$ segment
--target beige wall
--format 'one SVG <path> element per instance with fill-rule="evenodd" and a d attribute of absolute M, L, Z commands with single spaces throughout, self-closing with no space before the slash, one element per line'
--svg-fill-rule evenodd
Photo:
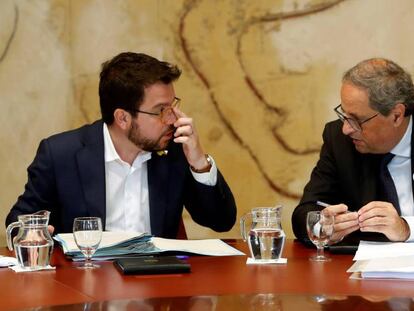
<path fill-rule="evenodd" d="M 57 132 L 73 128 L 99 118 L 97 88 L 100 63 L 122 51 L 144 52 L 177 64 L 183 69 L 183 76 L 176 85 L 177 95 L 183 99 L 183 110 L 195 119 L 205 149 L 212 154 L 233 190 L 238 206 L 239 216 L 256 206 L 269 206 L 279 202 L 284 205 L 283 226 L 291 237 L 290 217 L 317 158 L 324 123 L 335 118 L 332 108 L 339 103 L 338 91 L 342 72 L 362 59 L 377 56 L 390 58 L 414 73 L 414 43 L 411 32 L 414 22 L 414 2 L 410 0 L 348 0 L 344 1 L 280 0 L 243 1 L 239 0 L 132 0 L 128 1 L 90 0 L 1 0 L 0 5 L 0 105 L 2 112 L 0 137 L 2 144 L 0 151 L 0 220 L 2 224 L 10 208 L 23 189 L 26 178 L 26 169 L 32 160 L 40 139 Z M 229 233 L 220 235 L 196 226 L 186 217 L 187 229 L 191 238 L 218 237 L 239 237 L 238 225 Z M 4 244 L 4 231 L 0 235 L 0 244 Z"/>

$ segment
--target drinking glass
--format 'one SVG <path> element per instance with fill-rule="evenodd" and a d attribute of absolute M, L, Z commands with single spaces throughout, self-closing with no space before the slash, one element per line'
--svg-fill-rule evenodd
<path fill-rule="evenodd" d="M 324 248 L 328 243 L 333 232 L 334 216 L 322 211 L 312 211 L 308 213 L 306 222 L 308 237 L 317 248 L 317 255 L 310 257 L 310 260 L 315 261 L 328 261 L 331 259 L 324 255 Z"/>
<path fill-rule="evenodd" d="M 91 259 L 93 255 L 96 251 L 101 241 L 102 235 L 102 225 L 100 217 L 79 217 L 74 219 L 73 228 L 73 232 L 75 241 L 80 250 L 85 257 L 85 263 L 80 268 L 88 269 L 99 268 L 99 265 L 92 264 Z"/>

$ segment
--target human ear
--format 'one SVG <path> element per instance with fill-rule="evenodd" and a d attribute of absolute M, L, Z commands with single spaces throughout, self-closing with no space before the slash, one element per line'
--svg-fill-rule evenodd
<path fill-rule="evenodd" d="M 129 129 L 131 121 L 131 115 L 127 111 L 117 108 L 114 112 L 114 123 L 118 125 L 117 126 L 123 129 Z"/>
<path fill-rule="evenodd" d="M 393 109 L 391 113 L 392 113 L 393 117 L 393 121 L 395 126 L 398 126 L 403 122 L 406 108 L 404 104 L 400 103 L 398 103 Z"/>

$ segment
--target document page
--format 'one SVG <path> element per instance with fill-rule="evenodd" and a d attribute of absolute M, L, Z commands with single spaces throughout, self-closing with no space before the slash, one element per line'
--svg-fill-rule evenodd
<path fill-rule="evenodd" d="M 414 243 L 384 242 L 361 241 L 353 260 L 356 262 L 346 271 L 352 273 L 351 278 L 360 278 L 365 279 L 369 278 L 376 279 L 414 279 Z"/>
<path fill-rule="evenodd" d="M 393 257 L 385 258 L 381 258 L 365 260 L 359 260 L 354 263 L 346 272 L 363 272 L 384 271 L 407 272 L 414 272 L 414 256 L 403 256 L 405 257 L 391 258 Z"/>
<path fill-rule="evenodd" d="M 224 242 L 218 239 L 192 240 L 183 240 L 167 239 L 155 237 L 152 240 L 155 247 L 156 247 L 162 251 L 179 251 L 193 253 L 202 255 L 217 256 L 223 256 L 246 255 L 238 250 L 230 246 Z"/>
<path fill-rule="evenodd" d="M 379 258 L 390 257 L 410 256 L 410 255 L 414 256 L 414 243 L 406 242 L 380 242 L 364 241 L 360 241 L 358 249 L 353 259 L 354 260 L 363 260 Z"/>

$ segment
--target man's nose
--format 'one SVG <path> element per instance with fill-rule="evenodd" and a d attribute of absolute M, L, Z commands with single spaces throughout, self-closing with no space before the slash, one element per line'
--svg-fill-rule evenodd
<path fill-rule="evenodd" d="M 349 135 L 355 132 L 356 130 L 351 126 L 347 120 L 344 120 L 343 124 L 342 129 L 343 134 L 348 136 Z"/>

